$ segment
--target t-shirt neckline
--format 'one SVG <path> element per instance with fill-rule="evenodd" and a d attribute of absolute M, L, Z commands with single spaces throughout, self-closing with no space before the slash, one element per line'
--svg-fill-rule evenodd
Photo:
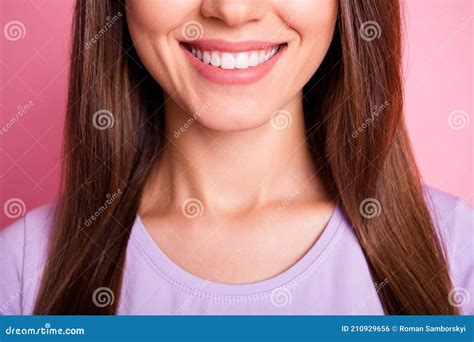
<path fill-rule="evenodd" d="M 337 204 L 325 228 L 311 248 L 297 262 L 281 273 L 271 278 L 253 283 L 243 284 L 229 284 L 216 282 L 204 279 L 189 272 L 179 266 L 166 255 L 156 243 L 146 229 L 138 214 L 132 228 L 131 237 L 131 243 L 146 260 L 150 267 L 166 281 L 170 284 L 178 288 L 187 292 L 200 294 L 204 296 L 245 296 L 264 293 L 291 284 L 295 284 L 302 276 L 304 279 L 307 272 L 311 272 L 317 262 L 328 249 L 331 244 L 336 242 L 335 236 L 344 219 L 340 208 Z"/>

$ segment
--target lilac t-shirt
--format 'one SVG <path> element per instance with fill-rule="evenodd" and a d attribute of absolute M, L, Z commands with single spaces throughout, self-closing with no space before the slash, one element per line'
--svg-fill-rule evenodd
<path fill-rule="evenodd" d="M 118 310 L 119 314 L 213 315 L 230 314 L 258 315 L 263 314 L 350 314 L 377 315 L 384 313 L 377 294 L 385 286 L 391 286 L 388 278 L 386 283 L 374 284 L 356 235 L 337 207 L 325 229 L 315 244 L 296 264 L 273 278 L 252 284 L 234 285 L 217 283 L 199 278 L 182 269 L 165 256 L 149 235 L 138 216 L 133 226 L 127 250 L 123 287 Z M 46 257 L 46 248 L 51 229 L 52 205 L 47 205 L 31 211 L 25 216 L 0 232 L 0 314 L 32 314 L 41 275 Z M 466 314 L 474 314 L 473 209 L 463 202 L 437 190 L 426 188 L 427 199 L 436 225 L 440 231 L 448 255 L 450 271 L 455 288 L 450 294 L 450 300 Z M 94 299 L 101 305 L 105 304 L 115 296 L 101 288 Z"/>

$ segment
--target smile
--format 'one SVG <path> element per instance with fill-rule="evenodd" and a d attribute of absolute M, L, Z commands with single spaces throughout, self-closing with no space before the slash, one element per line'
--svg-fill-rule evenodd
<path fill-rule="evenodd" d="M 276 44 L 269 44 L 265 42 L 240 42 L 236 43 L 217 40 L 205 40 L 188 43 L 188 42 L 180 44 L 184 49 L 193 66 L 199 74 L 206 79 L 215 83 L 224 84 L 247 84 L 255 82 L 264 77 L 271 69 L 287 45 L 286 43 Z"/>

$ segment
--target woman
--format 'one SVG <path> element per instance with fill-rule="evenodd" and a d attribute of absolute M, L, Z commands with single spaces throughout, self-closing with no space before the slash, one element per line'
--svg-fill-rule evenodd
<path fill-rule="evenodd" d="M 36 209 L 1 233 L 2 258 L 7 258 L 2 298 L 2 313 L 41 314 L 445 314 L 474 313 L 468 296 L 473 287 L 471 209 L 451 196 L 422 186 L 407 137 L 402 114 L 400 3 L 394 0 L 374 1 L 319 0 L 309 1 L 198 0 L 189 2 L 130 0 L 125 2 L 79 0 L 76 6 L 61 192 L 56 204 Z"/>

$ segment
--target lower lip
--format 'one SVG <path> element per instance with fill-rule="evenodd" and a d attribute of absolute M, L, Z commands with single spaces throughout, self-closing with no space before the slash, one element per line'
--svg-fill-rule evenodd
<path fill-rule="evenodd" d="M 286 50 L 286 46 L 284 46 L 269 60 L 256 66 L 245 69 L 223 69 L 219 67 L 215 67 L 209 64 L 206 64 L 199 59 L 184 47 L 182 48 L 196 71 L 205 79 L 214 83 L 229 85 L 246 85 L 254 83 L 260 80 L 266 76 L 274 66 L 281 55 Z"/>

